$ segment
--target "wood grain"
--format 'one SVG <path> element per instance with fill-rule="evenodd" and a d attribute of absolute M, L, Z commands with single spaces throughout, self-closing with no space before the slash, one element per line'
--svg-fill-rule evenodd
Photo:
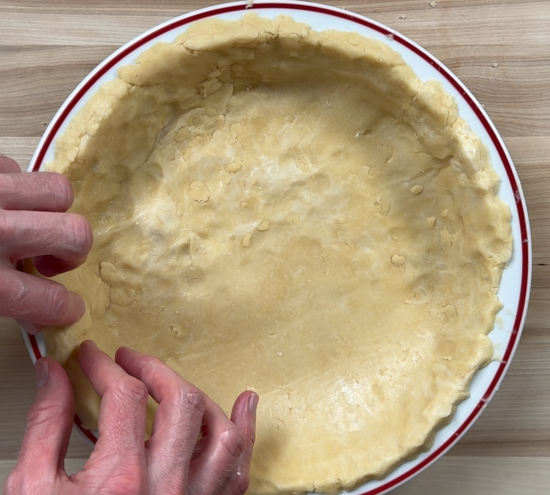
<path fill-rule="evenodd" d="M 435 9 L 427 1 L 336 1 L 326 3 L 365 15 L 396 29 L 432 52 L 464 82 L 483 105 L 504 138 L 518 171 L 528 206 L 532 231 L 534 264 L 531 300 L 524 333 L 509 371 L 499 391 L 480 418 L 460 442 L 446 456 L 413 480 L 395 491 L 396 495 L 439 493 L 449 495 L 550 494 L 550 78 L 550 1 L 480 1 L 438 0 Z M 0 1 L 0 153 L 12 156 L 25 169 L 46 126 L 64 100 L 88 72 L 123 43 L 159 23 L 181 14 L 217 3 L 194 0 L 185 3 L 180 0 L 104 0 Z M 33 368 L 15 322 L 0 318 L 0 482 L 4 479 L 15 462 L 24 431 L 24 417 L 35 395 Z M 66 464 L 70 473 L 79 470 L 90 450 L 79 435 L 73 434 Z"/>

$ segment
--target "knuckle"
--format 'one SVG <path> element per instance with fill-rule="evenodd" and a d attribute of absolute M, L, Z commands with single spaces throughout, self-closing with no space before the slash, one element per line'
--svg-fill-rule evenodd
<path fill-rule="evenodd" d="M 66 235 L 66 241 L 71 250 L 82 255 L 87 254 L 91 248 L 92 244 L 92 235 L 91 228 L 87 220 L 83 216 L 75 214 L 67 214 L 64 219 L 64 231 Z"/>
<path fill-rule="evenodd" d="M 205 400 L 202 394 L 185 390 L 178 390 L 173 397 L 168 407 L 172 418 L 172 423 L 180 434 L 188 434 L 189 431 L 198 432 L 201 427 L 206 407 Z M 191 447 L 194 448 L 197 438 L 188 438 L 192 443 Z"/>
<path fill-rule="evenodd" d="M 27 415 L 27 429 L 36 429 L 40 427 L 56 421 L 63 415 L 64 411 L 62 405 L 52 402 L 40 402 L 34 404 L 29 411 Z M 45 431 L 45 435 L 55 430 L 46 427 Z"/>
<path fill-rule="evenodd" d="M 153 356 L 149 355 L 140 355 L 139 372 L 139 376 L 143 377 L 145 376 L 149 376 L 163 380 L 167 367 L 164 363 L 157 358 Z"/>
<path fill-rule="evenodd" d="M 183 386 L 176 388 L 170 395 L 169 402 L 169 406 L 175 421 L 176 421 L 187 429 L 192 426 L 200 426 L 206 409 L 206 399 L 202 393 L 194 390 L 190 390 Z"/>
<path fill-rule="evenodd" d="M 25 314 L 27 308 L 31 307 L 32 302 L 27 285 L 15 274 L 11 270 L 7 270 L 1 273 L 0 280 L 0 312 L 2 316 L 8 316 L 17 318 Z"/>
<path fill-rule="evenodd" d="M 183 389 L 180 392 L 180 397 L 184 402 L 187 406 L 192 408 L 199 412 L 202 416 L 206 409 L 206 399 L 204 395 L 200 391 Z"/>
<path fill-rule="evenodd" d="M 112 394 L 118 399 L 125 402 L 129 402 L 141 405 L 145 405 L 148 398 L 148 390 L 144 383 L 134 377 L 127 375 L 116 381 L 110 388 Z"/>
<path fill-rule="evenodd" d="M 255 442 L 256 438 L 256 436 L 255 429 L 251 427 L 244 429 L 244 435 L 248 443 L 253 446 Z"/>
<path fill-rule="evenodd" d="M 150 370 L 153 372 L 161 372 L 168 367 L 159 359 L 154 356 L 150 355 L 141 355 L 141 367 L 142 371 Z"/>
<path fill-rule="evenodd" d="M 57 200 L 56 209 L 58 211 L 67 209 L 73 203 L 74 195 L 72 185 L 70 181 L 64 176 L 60 174 L 56 173 L 52 173 L 51 176 L 52 186 L 53 192 L 55 192 L 54 196 Z"/>
<path fill-rule="evenodd" d="M 220 441 L 228 455 L 230 457 L 237 459 L 241 456 L 244 451 L 245 444 L 243 436 L 239 430 L 235 427 L 228 427 L 220 436 Z"/>
<path fill-rule="evenodd" d="M 49 314 L 47 316 L 49 320 L 58 320 L 60 316 L 65 315 L 69 309 L 70 303 L 67 289 L 62 285 L 52 281 L 49 281 L 44 284 L 44 300 L 47 306 Z"/>
<path fill-rule="evenodd" d="M 6 240 L 14 238 L 16 233 L 16 226 L 15 222 L 11 221 L 10 218 L 11 217 L 10 212 L 6 211 L 0 209 L 0 240 Z"/>
<path fill-rule="evenodd" d="M 150 355 L 146 355 L 141 357 L 139 376 L 148 376 L 155 382 L 164 382 L 168 384 L 169 401 L 181 409 L 186 410 L 193 409 L 198 411 L 202 415 L 206 409 L 206 397 L 202 392 L 181 378 L 177 373 L 156 357 Z"/>

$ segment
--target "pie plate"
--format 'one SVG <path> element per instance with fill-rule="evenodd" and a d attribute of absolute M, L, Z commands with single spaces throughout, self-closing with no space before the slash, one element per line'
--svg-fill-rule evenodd
<path fill-rule="evenodd" d="M 525 319 L 529 296 L 532 264 L 531 253 L 531 240 L 525 199 L 512 161 L 498 132 L 480 104 L 455 75 L 427 51 L 392 29 L 372 20 L 345 10 L 318 4 L 293 1 L 258 1 L 250 5 L 246 2 L 230 3 L 207 8 L 178 17 L 156 27 L 134 39 L 111 55 L 88 75 L 63 104 L 51 122 L 40 142 L 29 166 L 29 171 L 38 171 L 54 158 L 54 145 L 56 138 L 64 132 L 70 121 L 102 84 L 116 78 L 117 71 L 121 66 L 135 63 L 137 57 L 159 41 L 171 42 L 194 22 L 211 17 L 227 20 L 237 20 L 251 10 L 262 16 L 273 18 L 284 13 L 297 21 L 306 23 L 317 31 L 332 29 L 357 33 L 381 41 L 399 53 L 421 80 L 437 79 L 457 101 L 460 116 L 466 120 L 488 149 L 492 163 L 501 179 L 499 196 L 509 206 L 512 216 L 513 256 L 503 273 L 499 294 L 503 307 L 496 319 L 497 323 L 489 335 L 494 345 L 495 353 L 493 361 L 475 375 L 470 387 L 470 397 L 459 404 L 449 424 L 437 432 L 432 447 L 415 458 L 404 463 L 381 480 L 371 480 L 350 493 L 370 495 L 383 494 L 412 478 L 449 450 L 477 419 L 497 390 L 507 370 L 518 343 Z M 45 354 L 45 344 L 41 335 L 31 336 L 22 331 L 33 363 Z M 84 429 L 78 417 L 75 417 L 75 426 L 92 445 L 97 440 L 97 432 Z"/>

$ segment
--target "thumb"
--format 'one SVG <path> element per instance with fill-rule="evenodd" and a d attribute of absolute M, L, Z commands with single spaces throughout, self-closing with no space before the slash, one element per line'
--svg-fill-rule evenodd
<path fill-rule="evenodd" d="M 63 472 L 64 459 L 68 446 L 74 414 L 74 398 L 68 377 L 61 365 L 51 358 L 42 358 L 35 364 L 35 371 L 38 389 L 36 399 L 27 416 L 27 426 L 16 470 L 34 478 L 36 482 L 47 482 L 52 483 L 59 473 Z"/>

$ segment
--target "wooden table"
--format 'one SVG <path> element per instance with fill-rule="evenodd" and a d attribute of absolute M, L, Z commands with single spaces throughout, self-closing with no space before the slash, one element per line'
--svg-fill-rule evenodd
<path fill-rule="evenodd" d="M 534 263 L 531 301 L 524 333 L 514 360 L 500 390 L 476 424 L 452 451 L 418 477 L 394 492 L 402 495 L 425 494 L 465 495 L 550 494 L 550 108 L 550 2 L 521 0 L 355 1 L 334 0 L 326 3 L 365 15 L 396 29 L 433 53 L 465 83 L 484 106 L 505 140 L 519 173 L 527 201 L 532 227 Z M 208 1 L 156 0 L 0 0 L 0 153 L 13 157 L 25 169 L 44 129 L 62 102 L 89 71 L 121 45 L 149 28 L 185 12 L 217 3 Z M 25 414 L 33 399 L 35 387 L 32 366 L 19 331 L 13 321 L 0 318 L 0 482 L 15 464 L 25 426 Z M 74 432 L 67 458 L 67 470 L 74 471 L 81 467 L 90 450 L 78 434 Z"/>

